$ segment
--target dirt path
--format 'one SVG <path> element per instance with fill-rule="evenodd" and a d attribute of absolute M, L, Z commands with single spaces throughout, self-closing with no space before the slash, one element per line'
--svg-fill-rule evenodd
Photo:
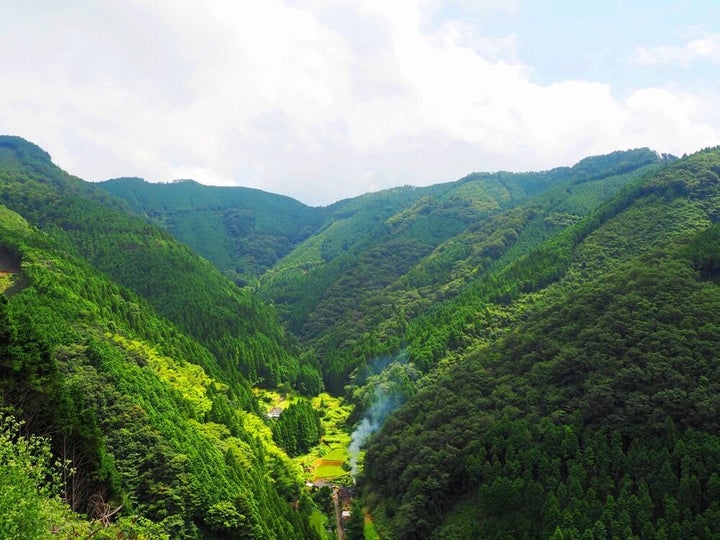
<path fill-rule="evenodd" d="M 337 527 L 337 540 L 345 540 L 344 531 L 342 525 L 342 509 L 340 504 L 337 487 L 333 492 L 332 496 L 335 508 Z"/>

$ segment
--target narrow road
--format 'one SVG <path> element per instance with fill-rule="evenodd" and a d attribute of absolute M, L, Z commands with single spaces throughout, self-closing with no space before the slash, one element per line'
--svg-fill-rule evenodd
<path fill-rule="evenodd" d="M 337 529 L 337 540 L 345 540 L 344 531 L 342 525 L 342 509 L 340 505 L 337 488 L 334 488 L 332 496 L 335 508 L 336 515 Z"/>

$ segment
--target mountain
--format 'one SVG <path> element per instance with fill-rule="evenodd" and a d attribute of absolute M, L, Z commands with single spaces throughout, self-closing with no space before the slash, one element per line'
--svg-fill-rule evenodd
<path fill-rule="evenodd" d="M 213 263 L 227 275 L 242 284 L 256 278 L 318 229 L 325 219 L 325 212 L 320 208 L 311 208 L 291 198 L 242 187 L 233 188 L 204 186 L 190 180 L 162 184 L 149 182 L 135 178 L 120 178 L 99 183 L 104 189 L 127 202 L 133 211 L 164 227 L 176 238 Z"/>
<path fill-rule="evenodd" d="M 427 318 L 425 338 L 440 341 L 440 368 L 419 385 L 417 393 L 389 419 L 368 447 L 363 484 L 366 499 L 391 538 L 711 538 L 717 536 L 719 478 L 715 466 L 718 450 L 718 368 L 715 360 L 720 334 L 714 322 L 720 308 L 717 266 L 720 195 L 720 149 L 715 148 L 684 158 L 636 181 L 597 209 L 510 264 L 472 285 L 459 306 L 475 305 L 474 317 L 442 306 Z M 451 349 L 469 341 L 479 344 L 447 357 Z M 442 327 L 456 328 L 457 333 L 447 342 Z M 481 342 L 475 337 L 491 330 L 493 334 Z"/>
<path fill-rule="evenodd" d="M 538 173 L 515 173 L 473 174 L 456 182 L 421 188 L 402 188 L 370 194 L 333 205 L 330 223 L 295 249 L 261 278 L 260 295 L 275 304 L 291 332 L 316 354 L 323 369 L 326 387 L 340 393 L 353 373 L 371 371 L 373 358 L 396 353 L 404 345 L 414 343 L 418 317 L 451 301 L 469 285 L 500 265 L 507 265 L 543 241 L 573 224 L 621 189 L 661 165 L 664 159 L 646 148 L 586 159 L 574 166 Z M 419 358 L 422 352 L 413 346 L 415 362 L 427 371 L 438 358 Z M 432 340 L 422 340 L 430 348 Z"/>
<path fill-rule="evenodd" d="M 250 283 L 263 299 L 274 304 L 289 331 L 298 338 L 312 364 L 320 367 L 326 388 L 340 394 L 354 373 L 377 355 L 397 352 L 409 320 L 459 293 L 465 285 L 502 256 L 507 261 L 582 217 L 627 184 L 668 159 L 645 148 L 588 158 L 575 165 L 538 173 L 474 173 L 458 181 L 421 188 L 401 187 L 341 201 L 324 208 L 308 208 L 294 200 L 244 188 L 217 188 L 186 181 L 155 185 L 136 179 L 117 179 L 100 184 L 129 203 L 135 212 L 159 224 L 241 283 Z M 250 267 L 237 261 L 262 260 L 263 264 Z M 232 225 L 240 215 L 245 216 L 242 227 Z"/>
<path fill-rule="evenodd" d="M 86 259 L 96 268 L 148 300 L 158 312 L 209 348 L 218 360 L 218 366 L 202 366 L 213 374 L 219 367 L 225 378 L 247 387 L 247 381 L 273 386 L 281 382 L 294 382 L 299 372 L 298 360 L 290 351 L 289 344 L 274 311 L 246 290 L 234 286 L 214 267 L 160 228 L 130 214 L 125 204 L 95 185 L 70 176 L 54 166 L 43 151 L 27 142 L 13 138 L 5 138 L 0 141 L 3 188 L 0 199 L 7 207 L 19 213 L 35 226 L 51 231 L 69 252 Z"/>
<path fill-rule="evenodd" d="M 240 188 L 211 188 L 187 181 L 157 186 L 129 178 L 92 185 L 59 171 L 45 152 L 20 138 L 2 137 L 0 145 L 0 390 L 5 419 L 1 425 L 0 480 L 0 498 L 0 533 L 14 499 L 27 501 L 40 530 L 86 531 L 105 520 L 107 536 L 327 538 L 312 516 L 332 501 L 302 488 L 300 467 L 285 454 L 303 454 L 321 435 L 323 416 L 301 400 L 275 425 L 261 414 L 252 386 L 316 395 L 323 386 L 355 407 L 347 428 L 349 468 L 357 482 L 349 535 L 372 525 L 382 538 L 715 538 L 720 517 L 718 351 L 720 295 L 720 147 L 678 159 L 642 148 L 586 158 L 573 166 L 532 173 L 474 173 L 457 181 L 420 188 L 405 186 L 312 208 L 287 198 Z M 196 255 L 205 237 L 211 250 L 204 252 L 216 266 Z M 70 459 L 75 470 L 51 465 L 54 458 Z M 228 227 L 227 215 L 238 215 L 242 228 Z M 96 519 L 83 520 L 66 505 Z"/>
<path fill-rule="evenodd" d="M 216 269 L 160 229 L 130 215 L 124 203 L 95 186 L 68 175 L 53 165 L 47 153 L 18 137 L 0 137 L 0 251 L 0 392 L 3 416 L 0 438 L 3 442 L 0 537 L 45 538 L 51 529 L 66 537 L 279 538 L 312 538 L 316 535 L 308 520 L 313 506 L 302 489 L 301 472 L 273 442 L 271 428 L 261 416 L 248 379 L 289 381 L 299 365 L 272 310 L 221 276 Z M 18 463 L 35 472 L 22 483 L 16 482 L 23 474 Z M 92 522 L 82 520 L 70 510 L 90 516 Z M 114 521 L 111 529 L 99 528 Z"/>

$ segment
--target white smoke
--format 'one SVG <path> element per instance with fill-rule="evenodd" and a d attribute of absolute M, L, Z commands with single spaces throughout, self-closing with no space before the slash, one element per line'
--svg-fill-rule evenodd
<path fill-rule="evenodd" d="M 349 448 L 349 462 L 353 479 L 358 474 L 358 459 L 362 448 L 371 435 L 381 428 L 387 417 L 409 397 L 414 391 L 415 382 L 420 377 L 420 373 L 408 360 L 407 350 L 401 350 L 394 356 L 382 356 L 377 358 L 366 367 L 366 372 L 362 378 L 363 390 L 373 397 L 369 400 L 364 398 L 362 402 L 370 404 L 361 420 L 351 435 L 351 442 Z"/>
<path fill-rule="evenodd" d="M 376 422 L 371 422 L 366 416 L 360 423 L 352 434 L 351 437 L 351 443 L 349 447 L 349 461 L 353 478 L 357 475 L 358 469 L 358 461 L 360 450 L 366 439 L 379 428 L 379 424 Z"/>
<path fill-rule="evenodd" d="M 375 389 L 373 403 L 366 412 L 363 418 L 351 435 L 351 442 L 349 448 L 349 461 L 353 478 L 357 475 L 358 469 L 358 460 L 361 449 L 368 438 L 380 428 L 389 414 L 403 402 L 403 397 L 396 394 L 389 395 L 383 387 L 380 386 Z"/>

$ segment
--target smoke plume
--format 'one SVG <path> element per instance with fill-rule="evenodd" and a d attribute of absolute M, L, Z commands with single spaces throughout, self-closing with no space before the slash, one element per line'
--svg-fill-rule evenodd
<path fill-rule="evenodd" d="M 354 478 L 358 472 L 357 464 L 360 451 L 367 438 L 375 432 L 381 427 L 388 415 L 404 401 L 403 396 L 396 394 L 388 394 L 386 389 L 381 386 L 375 388 L 373 403 L 372 404 L 361 421 L 351 435 L 351 442 L 349 449 L 351 473 Z"/>
<path fill-rule="evenodd" d="M 353 478 L 357 476 L 360 450 L 371 435 L 381 428 L 386 419 L 394 410 L 405 402 L 415 391 L 415 384 L 421 374 L 408 359 L 407 350 L 401 350 L 394 356 L 380 356 L 366 366 L 364 374 L 360 377 L 362 386 L 358 390 L 362 397 L 357 400 L 367 405 L 365 414 L 351 435 L 351 442 L 349 448 L 349 462 Z"/>

